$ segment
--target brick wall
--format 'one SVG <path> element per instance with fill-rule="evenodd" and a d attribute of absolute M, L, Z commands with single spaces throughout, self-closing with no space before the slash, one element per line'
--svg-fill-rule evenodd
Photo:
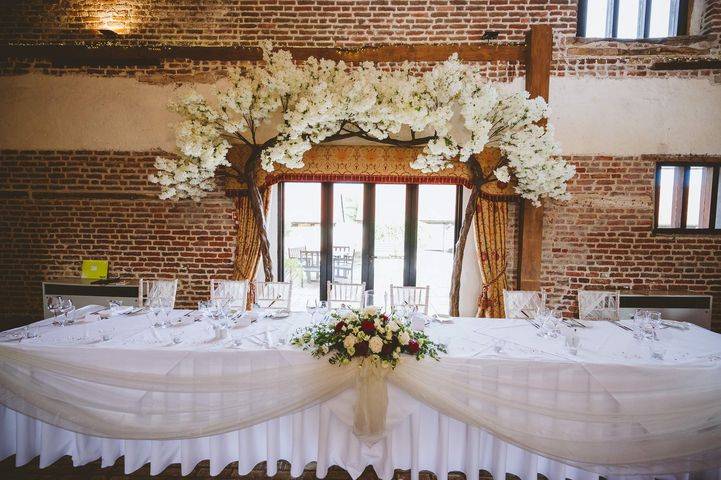
<path fill-rule="evenodd" d="M 575 39 L 577 0 L 383 0 L 317 0 L 313 1 L 259 0 L 213 0 L 202 2 L 191 0 L 21 0 L 7 2 L 0 20 L 0 43 L 110 43 L 118 45 L 257 45 L 260 41 L 271 40 L 277 46 L 355 47 L 382 43 L 482 43 L 484 32 L 498 32 L 497 42 L 521 42 L 532 23 L 552 24 L 555 36 L 553 71 L 556 76 L 667 76 L 670 72 L 651 68 L 666 59 L 718 58 L 718 35 L 721 30 L 721 0 L 707 0 L 701 25 L 702 37 L 672 40 L 668 42 L 644 42 L 629 47 L 627 42 L 588 41 Z M 158 74 L 179 76 L 204 75 L 208 81 L 227 66 L 215 62 L 191 61 L 166 61 L 159 66 L 91 67 L 56 68 L 41 59 L 0 59 L 0 75 L 15 75 L 36 71 L 56 75 L 83 72 L 95 75 L 147 77 Z M 523 75 L 523 66 L 516 63 L 501 62 L 489 70 L 489 77 L 503 82 Z M 674 76 L 719 76 L 721 69 L 694 69 L 672 71 Z M 103 40 L 96 31 L 109 25 L 123 33 L 118 39 Z"/>
<path fill-rule="evenodd" d="M 179 306 L 191 306 L 206 295 L 208 278 L 227 278 L 232 274 L 234 220 L 232 201 L 218 194 L 198 204 L 191 202 L 173 203 L 156 199 L 157 191 L 146 179 L 156 155 L 152 152 L 32 152 L 0 151 L 0 240 L 4 247 L 0 252 L 1 327 L 40 316 L 40 283 L 44 278 L 79 275 L 80 261 L 85 258 L 108 258 L 112 273 L 128 278 L 139 276 L 177 276 L 181 281 L 178 297 Z M 571 181 L 572 202 L 549 205 L 545 214 L 542 280 L 552 306 L 561 305 L 568 315 L 577 313 L 576 290 L 613 287 L 633 289 L 685 290 L 714 295 L 714 323 L 721 328 L 721 235 L 652 235 L 654 164 L 663 157 L 644 156 L 640 157 L 572 157 L 568 160 L 577 165 L 578 175 Z M 514 284 L 517 241 L 517 206 L 511 203 L 509 229 L 509 280 Z"/>
<path fill-rule="evenodd" d="M 549 304 L 554 305 L 562 304 L 567 315 L 577 314 L 576 293 L 578 289 L 607 289 L 612 288 L 646 290 L 687 291 L 713 295 L 713 321 L 715 330 L 721 329 L 721 235 L 653 235 L 654 193 L 655 162 L 662 160 L 684 161 L 690 159 L 683 157 L 641 156 L 637 157 L 573 157 L 568 159 L 576 165 L 578 174 L 570 183 L 569 188 L 574 198 L 570 202 L 551 205 L 545 210 L 542 273 L 542 285 L 549 293 Z M 712 159 L 721 162 L 720 157 Z"/>
<path fill-rule="evenodd" d="M 99 258 L 110 260 L 110 275 L 120 275 L 124 278 L 172 276 L 180 279 L 178 302 L 181 307 L 191 306 L 206 296 L 209 278 L 227 278 L 231 277 L 235 229 L 232 201 L 218 193 L 200 205 L 190 202 L 173 203 L 159 200 L 155 188 L 146 181 L 154 160 L 153 152 L 28 152 L 0 151 L 0 263 L 0 330 L 42 315 L 41 282 L 44 278 L 79 277 L 82 259 Z"/>

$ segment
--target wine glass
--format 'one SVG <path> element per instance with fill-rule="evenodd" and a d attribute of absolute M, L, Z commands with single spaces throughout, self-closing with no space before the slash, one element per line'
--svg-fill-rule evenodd
<path fill-rule="evenodd" d="M 315 317 L 316 311 L 318 307 L 318 300 L 314 298 L 312 299 L 307 299 L 306 304 L 306 310 L 310 316 L 311 320 L 311 322 L 313 322 Z"/>
<path fill-rule="evenodd" d="M 74 323 L 75 319 L 75 307 L 71 299 L 67 299 L 62 301 L 60 309 L 62 315 L 62 319 L 60 324 L 61 326 L 70 325 Z"/>
<path fill-rule="evenodd" d="M 155 320 L 153 327 L 164 327 L 165 325 L 160 321 L 160 317 L 162 312 L 162 305 L 160 296 L 154 295 L 148 298 L 146 304 L 150 311 L 151 315 Z"/>
<path fill-rule="evenodd" d="M 321 317 L 321 322 L 325 321 L 327 318 L 329 311 L 328 302 L 326 301 L 320 301 L 317 308 L 317 312 Z"/>
<path fill-rule="evenodd" d="M 53 317 L 52 325 L 59 325 L 60 323 L 57 318 L 60 313 L 62 306 L 63 300 L 62 296 L 48 296 L 47 301 L 47 308 L 51 313 Z"/>
<path fill-rule="evenodd" d="M 173 303 L 171 298 L 164 297 L 160 299 L 160 306 L 163 316 L 163 327 L 166 327 L 170 325 L 170 317 L 173 310 Z"/>

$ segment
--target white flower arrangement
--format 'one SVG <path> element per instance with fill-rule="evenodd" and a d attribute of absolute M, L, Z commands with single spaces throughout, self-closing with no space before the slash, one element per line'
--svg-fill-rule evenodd
<path fill-rule="evenodd" d="M 400 361 L 402 355 L 410 355 L 420 360 L 426 357 L 438 360 L 441 353 L 446 353 L 446 346 L 434 343 L 423 332 L 413 330 L 408 322 L 404 322 L 394 315 L 388 316 L 374 307 L 369 307 L 341 314 L 337 312 L 331 313 L 331 321 L 304 328 L 291 340 L 291 344 L 310 352 L 314 357 L 319 358 L 330 355 L 329 360 L 331 364 L 345 365 L 350 363 L 354 358 L 363 360 L 367 358 L 385 368 L 395 368 Z"/>
<path fill-rule="evenodd" d="M 505 159 L 494 171 L 495 179 L 507 184 L 516 179 L 515 192 L 536 204 L 543 198 L 567 199 L 566 183 L 575 173 L 574 167 L 558 156 L 560 151 L 550 127 L 540 126 L 538 122 L 548 117 L 548 107 L 541 98 L 529 99 L 527 92 L 505 93 L 485 79 L 477 66 L 461 63 L 455 55 L 422 74 L 414 73 L 408 63 L 394 70 L 380 70 L 370 62 L 351 67 L 344 63 L 312 58 L 295 64 L 288 51 L 273 51 L 267 44 L 264 48 L 264 62 L 229 74 L 229 83 L 218 91 L 213 106 L 200 94 L 193 92 L 171 107 L 183 118 L 175 132 L 180 155 L 177 159 L 157 158 L 156 171 L 149 179 L 161 186 L 161 198 L 200 198 L 215 187 L 214 178 L 217 167 L 230 165 L 225 157 L 232 142 L 261 148 L 260 161 L 262 168 L 271 172 L 277 164 L 299 169 L 304 166 L 303 155 L 317 143 L 354 136 L 367 140 L 425 147 L 410 166 L 424 172 L 436 172 L 452 166 L 455 159 L 463 163 L 489 146 L 498 147 Z M 275 136 L 262 142 L 257 138 L 259 126 L 275 121 Z"/>

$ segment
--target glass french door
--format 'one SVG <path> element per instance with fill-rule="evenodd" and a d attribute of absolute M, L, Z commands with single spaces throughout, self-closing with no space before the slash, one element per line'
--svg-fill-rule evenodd
<path fill-rule="evenodd" d="M 278 278 L 293 283 L 292 309 L 303 310 L 307 302 L 326 299 L 328 281 L 343 283 L 366 283 L 366 290 L 374 290 L 375 302 L 381 304 L 391 285 L 430 286 L 430 312 L 447 314 L 453 251 L 458 232 L 461 187 L 441 185 L 372 184 L 348 183 L 305 183 L 285 182 L 278 185 Z"/>
<path fill-rule="evenodd" d="M 375 201 L 374 250 L 370 259 L 372 266 L 372 281 L 367 283 L 372 287 L 376 296 L 376 303 L 380 303 L 381 296 L 388 292 L 391 284 L 396 285 L 404 285 L 404 270 L 406 257 L 405 246 L 405 209 L 406 186 L 393 184 L 380 184 L 375 186 Z"/>

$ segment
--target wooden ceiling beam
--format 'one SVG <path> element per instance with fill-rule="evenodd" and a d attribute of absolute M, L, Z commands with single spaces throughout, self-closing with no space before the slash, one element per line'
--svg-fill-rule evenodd
<path fill-rule="evenodd" d="M 49 60 L 54 66 L 107 65 L 159 65 L 165 60 L 236 61 L 257 61 L 262 59 L 261 48 L 242 46 L 130 46 L 100 44 L 66 45 L 35 44 L 29 45 L 7 44 L 0 46 L 0 58 L 28 58 Z M 383 45 L 352 48 L 317 48 L 295 47 L 287 48 L 296 60 L 302 61 L 310 57 L 349 62 L 399 62 L 403 61 L 426 62 L 443 61 L 456 52 L 462 61 L 524 61 L 525 49 L 524 44 L 452 44 L 442 45 L 420 44 L 406 44 L 402 45 Z"/>
<path fill-rule="evenodd" d="M 525 200 L 521 202 L 519 224 L 519 252 L 517 286 L 519 290 L 540 290 L 541 284 L 542 251 L 543 231 L 543 207 L 534 207 L 530 201 Z M 550 85 L 550 76 L 553 41 L 551 25 L 532 25 L 528 35 L 527 46 L 525 87 L 532 98 L 540 96 L 548 102 Z"/>

